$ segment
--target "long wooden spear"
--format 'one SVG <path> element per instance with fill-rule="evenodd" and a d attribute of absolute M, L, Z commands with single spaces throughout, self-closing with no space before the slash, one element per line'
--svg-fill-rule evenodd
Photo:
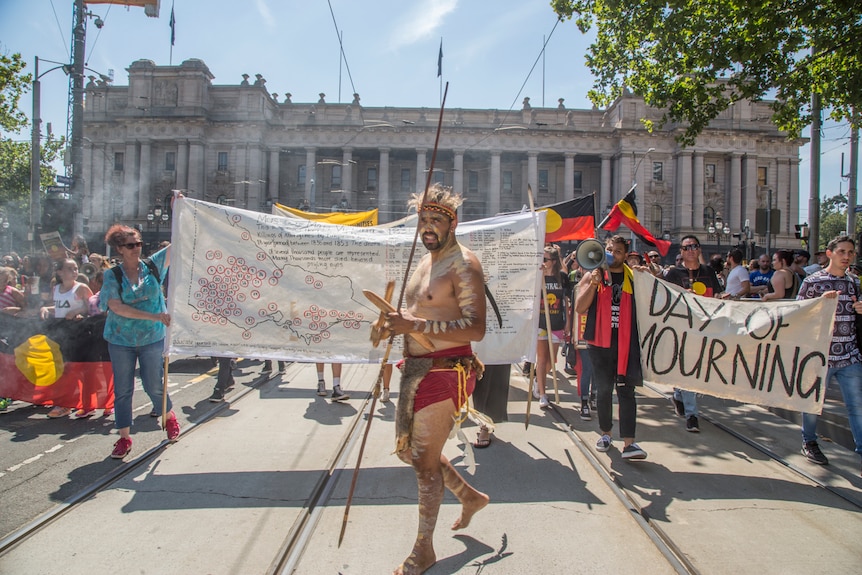
<path fill-rule="evenodd" d="M 380 385 L 394 340 L 394 333 L 389 336 L 386 350 L 382 359 L 377 381 L 372 394 L 372 400 L 370 409 L 359 451 L 348 495 L 338 542 L 339 548 L 345 535 L 350 510 L 365 447 L 369 433 Z M 418 209 L 425 203 L 432 180 L 441 131 L 446 99 L 448 92 L 448 82 L 446 82 L 441 104 L 435 141 L 425 187 Z M 417 246 L 419 235 L 419 223 L 418 220 L 411 249 L 405 269 L 396 310 L 400 310 L 403 304 L 407 282 Z"/>

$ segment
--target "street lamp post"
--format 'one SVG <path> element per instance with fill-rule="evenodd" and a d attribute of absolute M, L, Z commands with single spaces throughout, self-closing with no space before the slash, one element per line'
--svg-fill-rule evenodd
<path fill-rule="evenodd" d="M 720 214 L 716 214 L 715 217 L 714 222 L 710 222 L 707 228 L 708 235 L 712 236 L 716 239 L 719 252 L 721 251 L 721 241 L 723 236 L 728 243 L 730 237 L 731 231 L 730 227 L 724 222 Z"/>
<path fill-rule="evenodd" d="M 156 204 L 150 208 L 146 216 L 148 223 L 148 227 L 155 226 L 155 247 L 157 247 L 160 241 L 160 229 L 162 224 L 168 222 L 170 218 L 170 214 L 165 210 L 164 211 L 160 204 Z"/>
<path fill-rule="evenodd" d="M 9 234 L 9 230 L 10 224 L 9 220 L 4 212 L 0 212 L 0 235 L 2 235 L 6 241 L 4 242 L 6 248 L 4 253 L 8 254 L 12 251 L 11 242 L 11 237 Z"/>

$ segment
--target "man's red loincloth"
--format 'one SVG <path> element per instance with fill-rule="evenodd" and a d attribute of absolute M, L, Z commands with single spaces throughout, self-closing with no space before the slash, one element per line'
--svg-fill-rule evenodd
<path fill-rule="evenodd" d="M 456 368 L 448 368 L 434 367 L 420 382 L 415 395 L 413 412 L 417 412 L 425 407 L 450 398 L 455 407 L 460 409 L 467 398 L 462 396 L 462 404 L 458 405 L 459 401 L 458 384 L 459 374 Z M 430 353 L 420 357 L 428 359 L 472 357 L 473 353 L 470 345 L 466 345 Z M 470 370 L 467 377 L 466 387 L 467 395 L 472 395 L 476 380 L 476 374 L 474 370 Z"/>

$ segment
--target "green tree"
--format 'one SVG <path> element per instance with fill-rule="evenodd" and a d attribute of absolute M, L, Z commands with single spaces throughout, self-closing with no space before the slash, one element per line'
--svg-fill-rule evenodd
<path fill-rule="evenodd" d="M 21 99 L 30 89 L 33 75 L 24 73 L 26 65 L 18 53 L 10 55 L 0 53 L 0 204 L 13 224 L 12 230 L 19 237 L 26 226 L 23 222 L 29 222 L 29 216 L 24 216 L 28 211 L 30 187 L 31 145 L 30 140 L 22 140 L 20 134 L 28 128 L 30 124 L 25 114 L 19 107 Z M 51 164 L 58 159 L 64 145 L 64 138 L 57 139 L 50 135 L 41 143 L 40 166 L 42 185 L 54 184 L 56 173 Z"/>
<path fill-rule="evenodd" d="M 829 241 L 836 237 L 843 231 L 847 231 L 847 218 L 848 200 L 845 195 L 840 194 L 823 199 L 820 206 L 820 232 L 819 237 L 821 246 L 827 245 Z M 850 236 L 854 237 L 862 231 L 862 218 L 857 218 L 855 234 L 850 231 Z"/>
<path fill-rule="evenodd" d="M 679 139 L 689 146 L 708 123 L 735 102 L 746 99 L 774 98 L 773 118 L 777 126 L 796 138 L 811 121 L 811 93 L 820 94 L 822 107 L 836 120 L 851 120 L 853 107 L 858 110 L 862 101 L 862 52 L 859 48 L 862 31 L 862 4 L 857 0 L 803 0 L 796 2 L 765 0 L 750 2 L 720 2 L 700 0 L 551 0 L 552 9 L 563 19 L 574 19 L 582 33 L 596 25 L 597 37 L 585 58 L 596 79 L 589 95 L 594 104 L 605 107 L 621 95 L 626 87 L 643 98 L 648 105 L 667 110 L 661 122 L 680 123 L 685 132 Z"/>

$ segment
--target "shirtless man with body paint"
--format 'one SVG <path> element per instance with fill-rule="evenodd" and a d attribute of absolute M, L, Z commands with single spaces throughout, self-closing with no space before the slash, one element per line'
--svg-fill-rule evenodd
<path fill-rule="evenodd" d="M 429 191 L 423 205 L 421 195 L 414 195 L 411 205 L 417 206 L 419 231 L 423 244 L 429 251 L 420 260 L 406 287 L 405 296 L 406 309 L 388 314 L 384 328 L 399 334 L 424 333 L 434 345 L 435 351 L 430 353 L 409 336 L 405 338 L 405 357 L 396 425 L 398 436 L 397 456 L 414 467 L 418 484 L 419 524 L 417 537 L 410 556 L 394 571 L 396 575 L 423 573 L 437 561 L 432 539 L 445 485 L 462 504 L 461 514 L 452 527 L 453 531 L 467 527 L 473 515 L 488 504 L 489 498 L 468 484 L 441 452 L 454 423 L 454 417 L 474 388 L 479 363 L 474 361 L 470 343 L 484 338 L 486 313 L 483 270 L 475 254 L 456 240 L 457 210 L 463 199 L 436 183 Z"/>

